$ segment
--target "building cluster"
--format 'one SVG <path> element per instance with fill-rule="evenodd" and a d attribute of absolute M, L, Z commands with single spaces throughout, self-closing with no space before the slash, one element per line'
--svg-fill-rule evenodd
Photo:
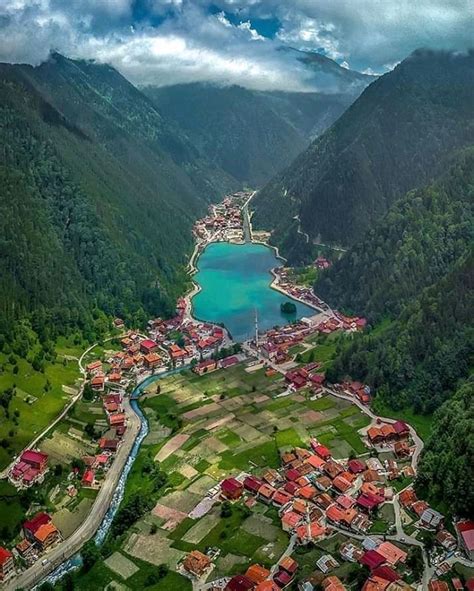
<path fill-rule="evenodd" d="M 291 270 L 286 267 L 275 267 L 273 271 L 279 290 L 280 289 L 290 296 L 310 306 L 323 310 L 329 310 L 327 304 L 315 295 L 311 287 L 304 286 L 295 284 L 290 277 Z"/>
<path fill-rule="evenodd" d="M 29 449 L 24 451 L 13 465 L 9 472 L 9 481 L 19 489 L 28 488 L 34 484 L 43 482 L 45 476 L 48 470 L 48 455 L 37 450 Z"/>
<path fill-rule="evenodd" d="M 320 270 L 325 270 L 331 267 L 332 263 L 328 259 L 323 256 L 318 256 L 313 263 L 314 267 Z"/>
<path fill-rule="evenodd" d="M 197 244 L 203 244 L 213 241 L 241 241 L 243 238 L 243 230 L 242 207 L 249 198 L 251 194 L 250 192 L 240 191 L 230 195 L 226 196 L 222 202 L 218 204 L 212 204 L 209 208 L 208 215 L 196 222 L 194 226 L 193 231 Z"/>
<path fill-rule="evenodd" d="M 0 582 L 5 581 L 16 573 L 15 563 L 15 559 L 20 560 L 28 566 L 34 563 L 43 553 L 56 544 L 61 541 L 61 535 L 59 531 L 53 523 L 50 515 L 44 512 L 40 512 L 30 519 L 24 522 L 22 528 L 22 538 L 11 551 L 0 546 Z"/>

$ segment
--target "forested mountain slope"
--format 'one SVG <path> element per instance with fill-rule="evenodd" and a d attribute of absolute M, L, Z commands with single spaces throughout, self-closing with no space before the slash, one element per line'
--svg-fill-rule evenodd
<path fill-rule="evenodd" d="M 285 167 L 318 135 L 333 123 L 337 118 L 356 98 L 355 91 L 323 93 L 261 92 L 234 86 L 223 87 L 205 83 L 192 83 L 159 88 L 146 86 L 143 90 L 153 101 L 166 118 L 175 121 L 179 127 L 185 131 L 195 146 L 214 163 L 241 182 L 254 186 L 260 186 Z"/>
<path fill-rule="evenodd" d="M 388 317 L 394 318 L 400 314 L 407 303 L 425 288 L 439 281 L 449 273 L 458 260 L 465 256 L 474 240 L 474 148 L 470 148 L 453 157 L 450 168 L 439 180 L 424 188 L 412 191 L 394 203 L 387 214 L 344 256 L 319 278 L 314 288 L 319 295 L 338 306 L 365 315 L 373 322 Z"/>
<path fill-rule="evenodd" d="M 332 379 L 337 380 L 346 375 L 363 380 L 375 388 L 378 397 L 395 408 L 413 407 L 416 412 L 431 413 L 455 391 L 459 380 L 467 376 L 472 363 L 474 328 L 472 324 L 474 275 L 473 255 L 474 233 L 474 149 L 468 149 L 458 155 L 448 172 L 437 182 L 423 189 L 411 192 L 394 204 L 388 214 L 373 227 L 368 236 L 324 273 L 315 286 L 316 293 L 322 294 L 333 305 L 368 315 L 372 323 L 383 320 L 382 329 L 356 336 L 351 344 L 338 357 L 332 369 Z"/>
<path fill-rule="evenodd" d="M 474 513 L 474 488 L 472 484 L 472 473 L 474 465 L 474 439 L 472 435 L 474 431 L 474 380 L 471 378 L 456 391 L 451 399 L 445 402 L 434 415 L 432 433 L 427 442 L 419 467 L 417 486 L 423 498 L 443 499 L 454 515 L 471 517 Z"/>
<path fill-rule="evenodd" d="M 144 313 L 157 314 L 170 310 L 176 295 L 182 287 L 182 269 L 191 246 L 191 227 L 194 219 L 205 210 L 207 202 L 236 184 L 227 175 L 206 163 L 181 132 L 165 122 L 154 105 L 111 67 L 70 60 L 56 54 L 46 63 L 37 67 L 0 65 L 0 158 L 1 322 L 0 333 L 11 333 L 21 318 L 28 317 L 46 339 L 75 326 L 92 331 L 94 309 L 99 308 L 105 312 L 143 318 Z"/>
<path fill-rule="evenodd" d="M 446 158 L 456 149 L 474 142 L 474 53 L 459 54 L 425 51 L 417 51 L 401 63 L 391 72 L 379 78 L 368 87 L 351 107 L 286 170 L 272 181 L 256 196 L 254 221 L 257 225 L 274 230 L 272 241 L 283 247 L 283 254 L 290 253 L 291 260 L 299 260 L 309 253 L 297 231 L 298 223 L 293 216 L 301 218 L 301 229 L 313 240 L 350 245 L 360 239 L 371 225 L 385 213 L 393 202 L 409 190 L 422 186 L 439 175 L 446 166 Z"/>

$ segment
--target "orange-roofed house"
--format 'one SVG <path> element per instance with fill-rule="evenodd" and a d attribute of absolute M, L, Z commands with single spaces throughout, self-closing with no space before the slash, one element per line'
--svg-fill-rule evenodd
<path fill-rule="evenodd" d="M 326 515 L 327 519 L 332 522 L 338 524 L 342 521 L 344 515 L 344 511 L 339 507 L 335 504 L 333 504 L 327 508 Z"/>
<path fill-rule="evenodd" d="M 367 579 L 362 588 L 362 591 L 384 591 L 389 586 L 390 582 L 380 577 L 372 576 Z"/>
<path fill-rule="evenodd" d="M 389 564 L 393 566 L 400 562 L 405 562 L 407 557 L 407 553 L 402 550 L 397 546 L 388 541 L 384 541 L 377 548 L 377 552 L 383 556 Z"/>
<path fill-rule="evenodd" d="M 353 484 L 341 475 L 337 475 L 334 479 L 332 483 L 333 487 L 338 491 L 342 493 L 343 493 L 347 492 L 351 487 L 352 485 Z"/>
<path fill-rule="evenodd" d="M 161 363 L 161 357 L 156 352 L 152 352 L 147 354 L 143 356 L 143 362 L 146 368 L 151 369 L 157 366 Z"/>
<path fill-rule="evenodd" d="M 282 529 L 286 532 L 290 532 L 294 530 L 301 521 L 302 517 L 300 514 L 293 511 L 287 511 L 281 518 L 282 525 Z"/>
<path fill-rule="evenodd" d="M 312 485 L 308 484 L 309 485 L 304 486 L 298 490 L 297 495 L 301 498 L 305 499 L 306 500 L 311 500 L 316 496 L 317 492 L 317 490 Z"/>
<path fill-rule="evenodd" d="M 316 469 L 320 469 L 326 463 L 323 459 L 316 455 L 311 455 L 305 460 L 307 464 L 309 464 L 312 468 Z"/>
<path fill-rule="evenodd" d="M 43 551 L 49 547 L 60 539 L 60 535 L 59 532 L 52 522 L 50 522 L 40 526 L 34 535 L 35 541 L 40 547 Z"/>
<path fill-rule="evenodd" d="M 326 577 L 322 582 L 322 586 L 324 590 L 325 591 L 346 591 L 346 589 L 338 577 L 334 576 L 329 576 L 331 577 Z"/>
<path fill-rule="evenodd" d="M 326 528 L 317 521 L 314 521 L 309 524 L 303 524 L 297 527 L 296 531 L 298 543 L 302 544 L 306 544 L 310 542 L 314 542 L 320 538 L 325 535 Z"/>
<path fill-rule="evenodd" d="M 125 413 L 117 413 L 115 414 L 109 415 L 109 423 L 111 427 L 115 427 L 124 425 L 126 420 L 126 416 Z"/>
<path fill-rule="evenodd" d="M 0 581 L 3 581 L 13 575 L 14 571 L 14 562 L 12 553 L 8 550 L 0 546 Z"/>
<path fill-rule="evenodd" d="M 370 442 L 374 444 L 382 442 L 384 438 L 380 428 L 376 427 L 370 427 L 367 431 L 367 435 Z"/>
<path fill-rule="evenodd" d="M 275 488 L 268 484 L 263 484 L 259 489 L 257 495 L 259 499 L 266 503 L 270 503 L 276 491 Z"/>
<path fill-rule="evenodd" d="M 298 567 L 298 563 L 290 556 L 286 556 L 280 560 L 279 565 L 280 567 L 290 574 L 294 574 L 296 571 Z"/>
<path fill-rule="evenodd" d="M 207 572 L 211 565 L 211 560 L 206 555 L 201 552 L 197 550 L 192 550 L 186 557 L 183 562 L 183 568 L 189 573 L 197 577 L 200 577 Z"/>
<path fill-rule="evenodd" d="M 102 373 L 97 373 L 97 374 L 93 376 L 90 383 L 91 383 L 92 390 L 93 389 L 97 391 L 103 391 L 104 389 L 105 381 L 105 377 Z"/>
<path fill-rule="evenodd" d="M 253 564 L 246 570 L 245 576 L 256 584 L 260 583 L 266 580 L 270 576 L 270 571 L 262 566 L 258 564 Z"/>

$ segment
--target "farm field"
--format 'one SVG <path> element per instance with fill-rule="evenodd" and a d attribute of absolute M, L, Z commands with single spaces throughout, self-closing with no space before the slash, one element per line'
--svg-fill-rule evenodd
<path fill-rule="evenodd" d="M 164 562 L 172 569 L 191 550 L 219 549 L 212 577 L 217 577 L 241 572 L 253 561 L 270 567 L 286 549 L 290 537 L 282 530 L 276 509 L 260 503 L 250 509 L 242 503 L 233 504 L 229 515 L 221 515 L 221 506 L 208 497 L 207 493 L 225 477 L 243 472 L 259 474 L 266 467 L 280 467 L 280 453 L 296 446 L 307 446 L 311 437 L 316 436 L 330 444 L 335 457 L 344 457 L 366 451 L 357 432 L 369 422 L 358 408 L 345 401 L 328 395 L 312 401 L 306 392 L 278 397 L 287 388 L 281 375 L 266 377 L 262 369 L 248 371 L 244 364 L 236 366 L 200 377 L 187 370 L 169 377 L 149 386 L 141 401 L 141 406 L 150 420 L 151 433 L 144 442 L 127 481 L 125 503 L 137 496 L 153 500 L 153 507 L 133 524 L 112 548 L 127 560 L 157 566 Z M 142 568 L 126 580 L 103 563 L 93 566 L 91 574 L 97 569 L 106 584 L 115 581 L 130 587 L 130 583 L 143 575 Z M 167 475 L 166 485 L 156 490 L 156 470 Z"/>

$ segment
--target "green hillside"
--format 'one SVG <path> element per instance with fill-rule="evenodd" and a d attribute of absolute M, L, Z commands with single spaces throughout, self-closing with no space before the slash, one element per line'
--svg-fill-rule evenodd
<path fill-rule="evenodd" d="M 143 89 L 167 119 L 175 122 L 188 136 L 198 150 L 219 167 L 238 180 L 251 186 L 260 186 L 285 167 L 308 145 L 309 141 L 326 129 L 353 101 L 357 95 L 352 92 L 343 93 L 261 92 L 234 86 L 222 87 L 204 83 L 192 83 L 159 88 L 149 87 Z"/>
<path fill-rule="evenodd" d="M 446 161 L 455 149 L 474 143 L 474 53 L 458 54 L 424 51 L 417 51 L 391 71 L 371 84 L 345 113 L 283 172 L 262 189 L 255 199 L 256 212 L 254 219 L 258 226 L 273 230 L 273 240 L 294 263 L 310 257 L 312 241 L 348 245 L 356 243 L 389 208 L 394 201 L 410 190 L 424 185 L 439 175 L 446 167 Z M 298 223 L 294 216 L 301 218 L 301 230 L 309 235 L 309 244 L 297 233 Z"/>
<path fill-rule="evenodd" d="M 182 132 L 167 123 L 149 100 L 111 67 L 70 60 L 56 54 L 40 67 L 0 65 L 0 177 L 1 238 L 3 257 L 0 265 L 2 318 L 1 334 L 15 333 L 18 319 L 26 316 L 48 338 L 75 327 L 90 331 L 94 329 L 95 309 L 141 321 L 146 314 L 169 313 L 183 286 L 183 269 L 192 246 L 191 227 L 194 219 L 204 211 L 208 202 L 237 185 L 227 175 L 204 161 Z"/>

